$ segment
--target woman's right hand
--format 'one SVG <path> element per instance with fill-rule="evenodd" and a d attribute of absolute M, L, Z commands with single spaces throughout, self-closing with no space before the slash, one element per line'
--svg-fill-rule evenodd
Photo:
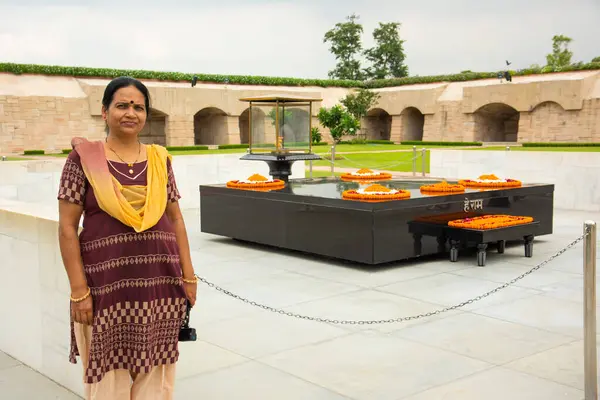
<path fill-rule="evenodd" d="M 93 317 L 93 302 L 91 294 L 87 298 L 82 301 L 77 303 L 71 301 L 71 315 L 73 320 L 78 323 L 88 325 L 92 325 Z"/>

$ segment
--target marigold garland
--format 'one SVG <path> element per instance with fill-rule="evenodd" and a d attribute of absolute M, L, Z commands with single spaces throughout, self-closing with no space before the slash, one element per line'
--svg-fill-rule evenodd
<path fill-rule="evenodd" d="M 522 182 L 518 180 L 512 179 L 501 179 L 492 173 L 488 175 L 481 175 L 478 179 L 474 180 L 468 179 L 458 181 L 458 184 L 466 187 L 485 188 L 497 188 L 514 187 L 518 187 L 522 186 Z"/>
<path fill-rule="evenodd" d="M 275 179 L 269 179 L 259 174 L 252 174 L 248 179 L 244 180 L 236 180 L 228 181 L 226 185 L 227 187 L 239 189 L 264 190 L 276 190 L 281 189 L 285 187 L 285 183 L 283 180 Z"/>
<path fill-rule="evenodd" d="M 437 215 L 421 216 L 416 218 L 415 221 L 420 222 L 437 223 L 447 225 L 449 221 L 460 219 L 472 218 L 481 216 L 481 213 L 473 212 L 453 212 L 455 213 L 441 214 Z"/>
<path fill-rule="evenodd" d="M 392 174 L 385 172 L 375 172 L 367 168 L 363 168 L 351 173 L 346 172 L 341 174 L 341 179 L 346 181 L 351 180 L 349 181 L 360 180 L 367 180 L 371 181 L 378 180 L 387 180 L 392 178 Z"/>
<path fill-rule="evenodd" d="M 429 193 L 433 193 L 437 194 L 442 193 L 459 193 L 465 191 L 465 186 L 458 184 L 448 184 L 445 180 L 435 184 L 428 185 L 424 185 L 420 187 L 420 191 L 426 194 Z"/>
<path fill-rule="evenodd" d="M 448 226 L 453 227 L 481 230 L 494 229 L 518 225 L 527 224 L 533 222 L 533 218 L 528 216 L 493 215 L 478 216 L 480 217 L 459 219 L 448 222 Z"/>
<path fill-rule="evenodd" d="M 406 190 L 392 189 L 386 187 L 378 184 L 374 184 L 364 189 L 357 189 L 347 190 L 342 193 L 342 198 L 351 200 L 374 201 L 378 201 L 397 200 L 410 198 L 410 192 Z"/>

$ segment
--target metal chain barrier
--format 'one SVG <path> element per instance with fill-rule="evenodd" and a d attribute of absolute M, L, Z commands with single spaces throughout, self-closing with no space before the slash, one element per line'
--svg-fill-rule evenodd
<path fill-rule="evenodd" d="M 245 303 L 261 308 L 265 310 L 292 317 L 308 320 L 333 324 L 350 325 L 362 325 L 383 324 L 415 320 L 441 314 L 450 311 L 460 308 L 478 301 L 487 297 L 511 285 L 524 278 L 561 255 L 581 241 L 591 233 L 588 228 L 582 235 L 546 260 L 540 263 L 526 272 L 496 288 L 476 297 L 452 306 L 429 312 L 411 316 L 380 320 L 340 320 L 307 316 L 271 307 L 246 299 L 216 285 L 197 275 L 198 280 L 215 289 L 227 295 L 237 299 Z"/>

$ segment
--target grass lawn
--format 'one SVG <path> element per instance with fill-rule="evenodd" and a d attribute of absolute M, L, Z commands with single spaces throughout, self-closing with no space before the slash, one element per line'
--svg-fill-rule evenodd
<path fill-rule="evenodd" d="M 330 171 L 318 170 L 313 170 L 312 173 L 312 177 L 315 178 L 328 177 L 332 176 Z M 310 178 L 310 173 L 308 167 L 306 170 L 306 178 Z M 334 170 L 334 175 L 339 177 L 342 174 L 339 172 L 335 172 Z"/>
<path fill-rule="evenodd" d="M 373 153 L 361 152 L 363 153 L 349 154 L 342 155 L 343 159 L 335 161 L 335 168 L 354 168 L 358 169 L 363 168 L 377 169 L 404 172 L 412 172 L 412 152 Z M 313 161 L 313 166 L 328 167 L 332 164 L 325 160 Z M 430 152 L 427 150 L 425 160 L 425 172 L 428 173 L 430 168 L 429 164 L 430 160 Z M 416 163 L 416 172 L 422 172 L 422 161 L 419 156 Z M 308 162 L 305 163 L 308 167 Z"/>
<path fill-rule="evenodd" d="M 600 146 L 594 146 L 572 147 L 533 147 L 511 146 L 509 151 L 538 151 L 561 152 L 600 152 Z M 506 151 L 506 146 L 492 146 L 490 147 L 471 148 L 468 150 L 479 150 L 488 151 L 492 150 L 497 151 Z"/>
<path fill-rule="evenodd" d="M 395 144 L 391 145 L 377 144 L 356 144 L 352 145 L 344 144 L 336 145 L 336 153 L 355 152 L 366 152 L 391 151 L 397 151 L 401 150 L 405 151 L 414 149 L 412 145 L 405 145 Z M 331 145 L 324 146 L 313 146 L 313 152 L 321 154 L 322 153 L 329 153 L 331 149 Z M 435 148 L 444 148 L 448 149 L 457 148 L 463 149 L 464 148 L 472 148 L 470 147 L 438 146 L 432 145 L 425 146 L 417 146 L 417 151 L 420 152 L 423 147 L 428 149 Z"/>
<path fill-rule="evenodd" d="M 8 156 L 5 161 L 24 161 L 33 160 L 32 158 L 18 157 L 12 157 Z M 1 163 L 1 159 L 0 157 L 0 161 Z"/>

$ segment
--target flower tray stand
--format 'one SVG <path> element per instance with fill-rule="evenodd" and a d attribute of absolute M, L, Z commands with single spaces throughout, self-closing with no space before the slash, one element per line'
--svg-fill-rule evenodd
<path fill-rule="evenodd" d="M 441 224 L 422 222 L 412 222 L 410 229 L 415 239 L 423 235 L 432 236 L 436 237 L 441 250 L 445 250 L 445 244 L 448 240 L 450 244 L 450 261 L 454 262 L 458 261 L 459 249 L 468 247 L 473 243 L 477 249 L 477 262 L 478 266 L 485 266 L 488 245 L 492 243 L 496 243 L 498 253 L 504 253 L 506 242 L 524 240 L 524 257 L 532 257 L 533 253 L 533 240 L 539 227 L 539 221 L 535 221 L 530 223 L 499 228 L 494 229 L 480 230 L 455 227 L 451 227 Z"/>

